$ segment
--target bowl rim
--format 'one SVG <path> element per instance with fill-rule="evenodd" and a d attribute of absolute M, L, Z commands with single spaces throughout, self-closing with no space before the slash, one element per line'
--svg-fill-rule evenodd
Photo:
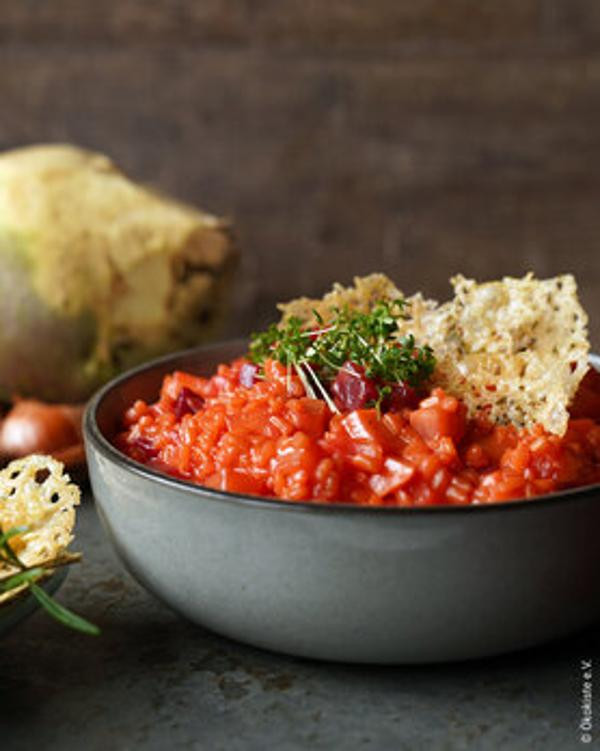
<path fill-rule="evenodd" d="M 177 351 L 148 361 L 126 371 L 109 381 L 94 394 L 86 406 L 83 421 L 83 431 L 86 447 L 95 449 L 106 459 L 142 478 L 171 488 L 186 491 L 189 495 L 217 502 L 221 501 L 238 505 L 282 511 L 311 512 L 331 514 L 396 515 L 416 515 L 420 516 L 470 514 L 530 510 L 556 505 L 565 501 L 580 500 L 600 494 L 600 483 L 555 492 L 541 496 L 486 504 L 412 506 L 369 506 L 339 502 L 311 501 L 297 501 L 225 491 L 211 488 L 169 475 L 135 461 L 117 449 L 104 435 L 98 426 L 96 415 L 106 397 L 124 383 L 141 373 L 164 366 L 171 361 L 197 356 L 203 353 L 221 349 L 247 346 L 247 338 L 235 338 Z M 589 359 L 592 366 L 600 370 L 600 355 L 590 353 Z"/>

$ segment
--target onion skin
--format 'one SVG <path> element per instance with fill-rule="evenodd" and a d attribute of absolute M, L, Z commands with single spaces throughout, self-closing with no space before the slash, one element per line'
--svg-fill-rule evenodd
<path fill-rule="evenodd" d="M 17 458 L 33 453 L 51 454 L 60 460 L 62 455 L 66 464 L 77 463 L 83 459 L 81 424 L 83 406 L 48 404 L 35 400 L 16 400 L 16 402 L 0 425 L 0 456 L 7 459 Z"/>

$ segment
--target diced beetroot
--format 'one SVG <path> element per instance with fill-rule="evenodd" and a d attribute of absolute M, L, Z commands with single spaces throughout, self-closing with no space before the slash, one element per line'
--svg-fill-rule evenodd
<path fill-rule="evenodd" d="M 339 371 L 331 386 L 331 390 L 336 406 L 342 411 L 355 410 L 365 408 L 369 402 L 375 402 L 378 397 L 378 391 L 375 382 L 366 376 L 364 367 L 352 362 L 347 361 Z"/>
<path fill-rule="evenodd" d="M 173 407 L 173 411 L 177 420 L 181 420 L 184 415 L 189 414 L 193 414 L 200 410 L 204 404 L 204 400 L 202 397 L 186 387 L 183 387 L 178 396 Z"/>
<path fill-rule="evenodd" d="M 419 403 L 419 396 L 417 391 L 405 382 L 401 382 L 385 384 L 391 388 L 391 394 L 387 396 L 382 405 L 385 411 L 399 411 L 404 408 L 409 408 L 413 409 L 417 407 Z"/>
<path fill-rule="evenodd" d="M 152 459 L 158 455 L 158 449 L 156 449 L 152 441 L 148 437 L 137 436 L 130 444 L 131 454 L 138 460 L 142 462 L 146 462 Z"/>
<path fill-rule="evenodd" d="M 251 363 L 245 363 L 240 367 L 239 378 L 239 384 L 246 388 L 250 388 L 254 385 L 258 368 L 257 366 Z"/>

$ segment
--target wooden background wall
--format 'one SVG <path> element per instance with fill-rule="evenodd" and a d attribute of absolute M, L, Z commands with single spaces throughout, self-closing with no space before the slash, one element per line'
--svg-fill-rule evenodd
<path fill-rule="evenodd" d="M 595 347 L 600 346 L 600 2 L 579 0 L 199 0 L 195 2 L 146 0 L 0 0 L 0 149 L 38 141 L 71 141 L 107 152 L 136 177 L 210 209 L 235 217 L 243 254 L 228 333 L 241 333 L 269 318 L 274 301 L 305 293 L 319 293 L 335 279 L 349 281 L 354 274 L 384 269 L 405 289 L 445 297 L 448 276 L 458 270 L 481 279 L 533 269 L 542 276 L 568 270 L 576 272 L 590 314 Z"/>

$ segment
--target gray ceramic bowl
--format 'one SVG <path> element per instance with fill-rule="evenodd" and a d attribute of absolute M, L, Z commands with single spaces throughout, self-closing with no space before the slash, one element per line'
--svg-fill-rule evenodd
<path fill-rule="evenodd" d="M 584 627 L 600 617 L 600 486 L 551 495 L 539 500 L 456 508 L 373 508 L 287 502 L 218 492 L 165 476 L 128 459 L 110 444 L 124 409 L 137 398 L 155 400 L 163 375 L 175 369 L 188 369 L 204 375 L 244 350 L 239 341 L 167 357 L 127 373 L 106 386 L 90 403 L 85 418 L 85 435 L 91 483 L 103 525 L 126 567 L 145 587 L 177 611 L 196 622 L 232 638 L 275 651 L 321 659 L 378 663 L 420 663 L 481 657 L 535 645 Z"/>

